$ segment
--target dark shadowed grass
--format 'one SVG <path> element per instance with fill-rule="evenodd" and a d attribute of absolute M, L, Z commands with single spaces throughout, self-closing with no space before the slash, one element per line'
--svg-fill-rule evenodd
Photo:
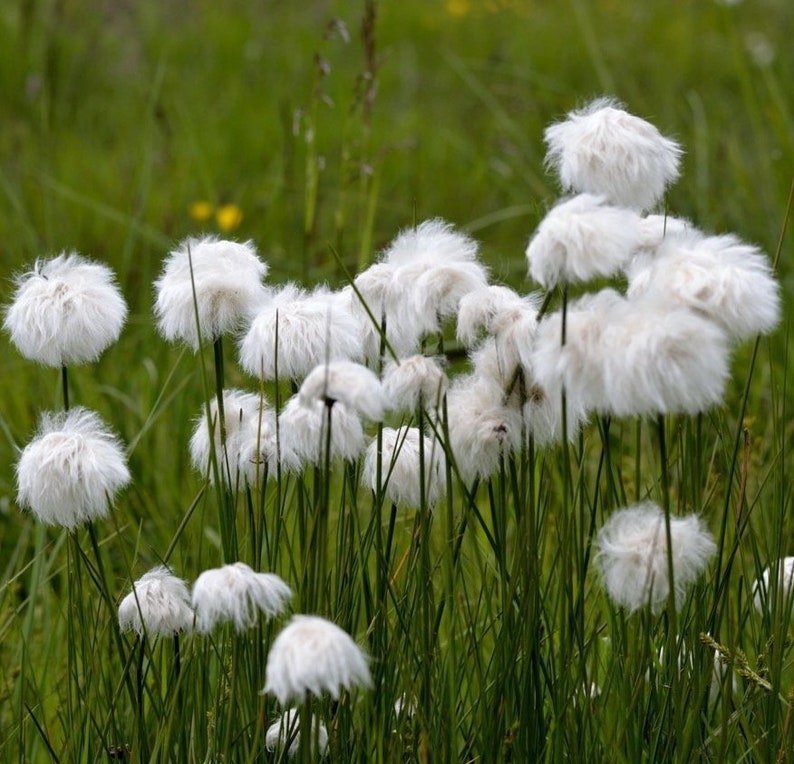
<path fill-rule="evenodd" d="M 166 639 L 142 643 L 117 633 L 114 606 L 140 574 L 164 560 L 189 581 L 223 559 L 223 542 L 236 544 L 241 560 L 278 573 L 296 588 L 296 608 L 320 611 L 350 631 L 370 654 L 377 689 L 314 705 L 329 728 L 331 760 L 388 761 L 788 761 L 792 755 L 794 674 L 789 636 L 792 603 L 773 582 L 758 613 L 753 606 L 753 582 L 770 562 L 792 553 L 788 360 L 790 311 L 775 336 L 737 350 L 725 406 L 699 417 L 664 420 L 665 464 L 656 421 L 593 421 L 569 448 L 538 449 L 530 442 L 489 481 L 464 487 L 449 469 L 449 497 L 435 509 L 398 510 L 359 484 L 360 465 L 330 466 L 277 479 L 232 496 L 234 524 L 221 528 L 228 498 L 191 471 L 185 448 L 211 386 L 212 366 L 160 340 L 153 329 L 151 284 L 170 245 L 217 222 L 197 223 L 187 211 L 194 201 L 237 204 L 245 217 L 230 236 L 253 239 L 271 266 L 270 281 L 346 282 L 333 251 L 354 274 L 403 226 L 441 215 L 477 236 L 494 278 L 529 292 L 523 253 L 528 237 L 559 191 L 542 167 L 544 125 L 597 94 L 613 94 L 687 148 L 680 181 L 667 196 L 668 210 L 714 232 L 734 231 L 775 255 L 785 297 L 791 293 L 790 239 L 782 237 L 794 160 L 794 116 L 788 92 L 794 69 L 787 31 L 794 21 L 790 3 L 621 3 L 405 2 L 399 4 L 101 3 L 88 15 L 78 3 L 11 2 L 0 14 L 0 87 L 8 108 L 0 141 L 0 230 L 4 303 L 12 292 L 11 276 L 42 256 L 73 248 L 112 265 L 133 313 L 121 339 L 97 364 L 69 370 L 71 401 L 96 409 L 127 442 L 133 481 L 109 519 L 96 524 L 97 549 L 86 529 L 70 537 L 17 510 L 14 465 L 41 412 L 61 407 L 61 377 L 21 359 L 3 334 L 0 373 L 0 759 L 11 761 L 105 761 L 111 748 L 159 761 L 264 761 L 264 729 L 283 710 L 261 694 L 267 649 L 280 624 L 262 624 L 243 640 L 223 628 L 203 638 Z M 699 512 L 720 541 L 715 560 L 679 612 L 626 614 L 611 607 L 600 589 L 591 543 L 595 530 L 616 507 L 648 499 L 662 503 L 667 492 L 673 513 Z M 231 342 L 223 346 L 225 385 L 250 388 Z M 288 396 L 285 386 L 264 390 L 271 402 Z"/>

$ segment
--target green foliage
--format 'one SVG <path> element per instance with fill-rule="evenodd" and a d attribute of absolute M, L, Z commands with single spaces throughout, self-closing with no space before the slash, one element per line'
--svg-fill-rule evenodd
<path fill-rule="evenodd" d="M 735 231 L 776 257 L 785 298 L 793 291 L 785 226 L 794 155 L 792 5 L 782 0 L 757 3 L 467 0 L 382 2 L 97 2 L 90 11 L 77 0 L 16 0 L 0 8 L 0 88 L 7 106 L 0 138 L 0 239 L 3 248 L 2 303 L 12 294 L 11 276 L 44 255 L 72 248 L 113 266 L 132 312 L 121 340 L 94 365 L 69 370 L 72 399 L 97 411 L 127 442 L 134 481 L 107 520 L 71 535 L 41 526 L 15 506 L 14 465 L 42 410 L 61 407 L 60 376 L 21 359 L 3 334 L 0 346 L 0 760 L 105 762 L 111 748 L 138 761 L 277 761 L 263 750 L 265 730 L 283 709 L 261 694 L 267 651 L 281 623 L 262 623 L 241 638 L 222 628 L 210 636 L 138 641 L 117 631 L 116 607 L 134 579 L 164 561 L 189 581 L 230 554 L 283 577 L 296 589 L 295 612 L 319 612 L 349 631 L 370 654 L 375 688 L 316 703 L 314 710 L 328 726 L 332 761 L 794 761 L 791 601 L 773 581 L 760 613 L 753 607 L 752 583 L 768 563 L 793 552 L 789 470 L 788 308 L 775 336 L 738 350 L 725 407 L 695 419 L 671 418 L 662 424 L 666 449 L 660 452 L 656 422 L 593 421 L 574 444 L 543 451 L 530 444 L 485 485 L 462 486 L 450 469 L 448 498 L 435 509 L 398 510 L 360 485 L 360 465 L 325 467 L 228 495 L 191 472 L 186 445 L 213 382 L 213 358 L 165 345 L 153 329 L 151 285 L 172 242 L 220 224 L 191 218 L 192 203 L 234 204 L 244 215 L 233 236 L 254 241 L 271 267 L 270 280 L 344 284 L 343 268 L 357 272 L 402 228 L 427 217 L 444 217 L 478 237 L 494 278 L 529 292 L 523 253 L 527 239 L 559 191 L 543 170 L 543 127 L 596 94 L 612 93 L 686 147 L 681 181 L 668 194 L 668 210 L 714 232 Z M 669 500 L 672 513 L 700 513 L 719 539 L 718 557 L 678 612 L 628 614 L 611 608 L 599 586 L 591 545 L 595 530 L 615 508 L 646 499 Z M 225 385 L 251 388 L 226 345 Z M 264 391 L 277 405 L 289 395 L 283 386 Z"/>

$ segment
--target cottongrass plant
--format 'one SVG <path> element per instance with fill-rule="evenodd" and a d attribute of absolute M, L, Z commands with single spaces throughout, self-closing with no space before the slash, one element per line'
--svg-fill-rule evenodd
<path fill-rule="evenodd" d="M 125 755 L 143 761 L 373 760 L 506 761 L 736 759 L 785 760 L 792 741 L 788 632 L 791 572 L 783 520 L 769 542 L 760 534 L 769 497 L 785 507 L 785 472 L 766 471 L 751 429 L 749 379 L 739 416 L 720 407 L 730 391 L 731 356 L 740 343 L 776 328 L 781 312 L 780 290 L 766 255 L 732 234 L 711 235 L 657 209 L 678 175 L 681 147 L 612 99 L 600 99 L 546 130 L 547 161 L 566 193 L 530 235 L 526 251 L 530 282 L 516 289 L 492 282 L 473 238 L 436 218 L 403 229 L 348 286 L 263 285 L 268 269 L 253 246 L 206 237 L 185 240 L 167 256 L 155 285 L 155 317 L 161 335 L 199 351 L 198 369 L 148 421 L 173 427 L 173 457 L 191 491 L 177 508 L 164 505 L 129 522 L 131 510 L 157 502 L 137 451 L 129 467 L 120 439 L 88 408 L 47 415 L 18 462 L 18 503 L 41 521 L 68 528 L 68 684 L 64 713 L 53 708 L 60 696 L 27 703 L 35 681 L 17 696 L 19 751 L 41 750 L 24 737 L 34 735 L 53 760 Z M 125 315 L 117 299 L 112 317 L 74 353 L 62 343 L 29 356 L 57 365 L 93 359 L 117 336 Z M 40 554 L 33 563 L 37 584 L 59 585 L 57 567 Z M 240 368 L 224 369 L 223 336 L 235 340 Z M 185 412 L 184 399 L 205 401 L 184 439 Z M 33 274 L 17 282 L 48 294 L 52 279 Z M 201 352 L 214 344 L 215 390 L 208 380 Z M 85 525 L 95 556 L 84 555 L 74 537 Z M 129 482 L 134 484 L 123 513 L 109 511 Z M 5 324 L 13 338 L 24 322 L 9 307 Z M 162 561 L 124 590 L 143 560 Z"/>
<path fill-rule="evenodd" d="M 191 598 L 197 630 L 204 633 L 210 632 L 217 624 L 227 621 L 233 623 L 238 633 L 256 625 L 257 615 L 261 611 L 268 619 L 283 613 L 293 594 L 291 589 L 280 577 L 270 573 L 257 573 L 244 563 L 239 562 L 202 572 L 193 584 Z"/>
<path fill-rule="evenodd" d="M 119 440 L 96 413 L 78 406 L 67 412 L 42 414 L 39 432 L 23 450 L 16 468 L 18 491 L 17 501 L 21 507 L 30 509 L 40 522 L 71 530 L 91 520 L 106 517 L 115 495 L 131 481 L 126 456 Z"/>

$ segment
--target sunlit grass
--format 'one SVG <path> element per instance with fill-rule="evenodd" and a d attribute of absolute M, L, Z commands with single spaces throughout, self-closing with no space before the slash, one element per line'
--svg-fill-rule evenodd
<path fill-rule="evenodd" d="M 144 572 L 164 561 L 189 582 L 223 560 L 231 531 L 241 559 L 282 576 L 296 591 L 295 609 L 319 611 L 350 632 L 369 655 L 376 690 L 316 702 L 333 761 L 790 760 L 792 753 L 791 601 L 773 586 L 760 613 L 753 607 L 752 583 L 770 562 L 792 553 L 787 316 L 773 337 L 737 349 L 725 405 L 697 418 L 671 417 L 664 423 L 673 511 L 700 513 L 719 540 L 718 555 L 670 627 L 669 612 L 627 614 L 608 605 L 589 550 L 594 530 L 617 507 L 663 496 L 657 422 L 593 421 L 568 449 L 527 447 L 486 483 L 463 486 L 450 468 L 448 497 L 432 511 L 398 509 L 360 485 L 361 464 L 287 475 L 231 497 L 235 523 L 219 526 L 228 498 L 191 469 L 186 446 L 214 378 L 212 352 L 199 356 L 166 344 L 154 331 L 151 287 L 167 251 L 183 236 L 211 232 L 254 241 L 271 268 L 270 280 L 340 285 L 370 262 L 399 229 L 440 215 L 476 236 L 494 278 L 529 292 L 524 253 L 528 237 L 559 193 L 543 166 L 543 126 L 595 95 L 611 92 L 686 147 L 681 181 L 668 192 L 667 210 L 713 232 L 735 231 L 775 256 L 786 299 L 792 290 L 785 225 L 794 154 L 792 106 L 786 96 L 794 65 L 786 30 L 794 23 L 789 3 L 693 3 L 585 3 L 439 2 L 376 4 L 362 40 L 363 7 L 348 2 L 258 10 L 248 3 L 198 4 L 189 10 L 149 2 L 87 16 L 75 3 L 21 2 L 0 12 L 0 85 L 10 108 L 0 142 L 0 230 L 4 304 L 12 295 L 11 277 L 39 257 L 74 248 L 113 266 L 133 313 L 121 339 L 96 365 L 69 370 L 72 399 L 96 410 L 125 440 L 134 481 L 95 535 L 44 528 L 16 506 L 15 464 L 41 413 L 61 407 L 61 377 L 21 359 L 3 334 L 0 372 L 0 759 L 11 761 L 106 761 L 110 750 L 151 761 L 276 761 L 264 751 L 265 730 L 283 709 L 262 690 L 267 649 L 284 620 L 260 624 L 243 640 L 229 628 L 180 638 L 177 676 L 173 640 L 118 635 L 115 606 Z M 238 366 L 233 342 L 223 346 L 226 387 L 257 388 Z M 278 407 L 291 395 L 287 382 L 261 390 Z M 322 533 L 325 561 L 316 560 L 311 535 Z M 715 648 L 726 665 L 712 690 Z M 329 510 L 317 526 L 318 503 Z"/>

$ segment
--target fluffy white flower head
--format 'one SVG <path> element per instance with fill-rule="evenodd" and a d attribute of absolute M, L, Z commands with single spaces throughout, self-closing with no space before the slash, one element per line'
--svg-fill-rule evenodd
<path fill-rule="evenodd" d="M 488 285 L 487 287 L 470 292 L 461 299 L 459 306 L 457 320 L 457 338 L 467 347 L 471 347 L 478 343 L 482 333 L 489 334 L 494 334 L 494 323 L 499 317 L 516 310 L 520 310 L 530 306 L 537 308 L 533 300 L 528 302 L 512 289 L 499 285 Z"/>
<path fill-rule="evenodd" d="M 558 203 L 541 222 L 527 247 L 526 253 L 531 277 L 546 288 L 554 287 L 557 283 L 586 281 L 601 276 L 611 276 L 626 264 L 642 243 L 644 235 L 639 214 L 633 210 L 607 205 L 603 197 L 583 193 Z"/>
<path fill-rule="evenodd" d="M 329 459 L 355 460 L 365 448 L 363 427 L 360 418 L 339 400 L 330 409 L 322 400 L 313 400 L 307 405 L 301 402 L 299 395 L 294 395 L 287 403 L 279 416 L 280 456 L 282 467 L 290 471 L 300 471 L 305 463 L 320 466 L 324 464 L 326 455 L 327 428 L 330 420 L 331 431 Z"/>
<path fill-rule="evenodd" d="M 608 399 L 603 370 L 604 360 L 603 335 L 616 313 L 626 300 L 614 290 L 605 289 L 595 294 L 584 296 L 568 305 L 566 316 L 566 340 L 562 345 L 562 313 L 557 311 L 543 318 L 538 327 L 530 361 L 533 379 L 548 396 L 559 398 L 564 387 L 569 405 L 582 412 L 607 410 Z"/>
<path fill-rule="evenodd" d="M 473 239 L 455 230 L 452 225 L 441 219 L 436 218 L 424 221 L 415 227 L 401 231 L 382 255 L 383 261 L 395 266 L 400 266 L 423 262 L 429 265 L 441 265 L 459 262 L 473 262 L 477 260 L 478 245 Z"/>
<path fill-rule="evenodd" d="M 199 344 L 199 330 L 203 341 L 210 343 L 224 334 L 235 331 L 266 297 L 267 293 L 262 281 L 269 268 L 258 256 L 252 242 L 238 243 L 209 236 L 202 238 L 188 238 L 169 254 L 165 261 L 162 272 L 154 285 L 156 293 L 155 310 L 159 331 L 169 341 L 183 341 L 197 351 Z"/>
<path fill-rule="evenodd" d="M 126 595 L 120 604 L 118 614 L 120 630 L 125 631 L 135 631 L 139 636 L 172 635 L 192 630 L 193 612 L 190 605 L 190 597 L 186 583 L 172 573 L 170 569 L 164 566 L 158 566 L 146 573 L 133 584 L 133 591 Z"/>
<path fill-rule="evenodd" d="M 422 355 L 414 355 L 395 362 L 391 361 L 386 364 L 383 373 L 383 389 L 387 408 L 394 412 L 414 413 L 420 404 L 432 409 L 439 405 L 448 387 L 448 379 L 438 360 Z"/>
<path fill-rule="evenodd" d="M 565 189 L 605 196 L 613 204 L 643 210 L 650 209 L 660 200 L 669 184 L 677 179 L 682 149 L 676 142 L 663 136 L 654 125 L 625 111 L 619 102 L 607 97 L 596 100 L 581 110 L 570 112 L 564 121 L 549 126 L 543 135 L 547 146 L 546 163 L 558 173 L 562 185 Z"/>
<path fill-rule="evenodd" d="M 372 421 L 379 421 L 383 419 L 385 404 L 382 384 L 378 378 L 371 370 L 360 364 L 347 361 L 338 361 L 318 366 L 311 371 L 299 389 L 299 400 L 304 406 L 311 407 L 317 400 L 332 406 L 337 402 L 343 403 L 347 408 Z"/>
<path fill-rule="evenodd" d="M 488 478 L 499 468 L 500 458 L 520 448 L 522 433 L 522 416 L 520 408 L 504 403 L 504 390 L 489 379 L 471 375 L 457 379 L 450 390 L 447 400 L 449 441 L 460 476 L 466 483 L 478 478 Z"/>
<path fill-rule="evenodd" d="M 763 613 L 765 606 L 771 611 L 772 607 L 773 592 L 772 565 L 765 569 L 760 577 L 754 583 L 752 588 L 754 604 L 757 611 Z M 794 555 L 780 559 L 777 563 L 778 579 L 778 590 L 784 607 L 789 602 L 792 595 L 792 585 L 794 585 Z"/>
<path fill-rule="evenodd" d="M 115 281 L 114 274 L 107 266 L 90 261 L 74 253 L 64 253 L 50 260 L 37 261 L 32 272 L 17 277 L 17 287 L 12 303 L 6 308 L 4 327 L 21 354 L 27 358 L 52 367 L 80 364 L 96 360 L 107 347 L 117 340 L 127 316 L 127 306 Z"/>
<path fill-rule="evenodd" d="M 381 355 L 382 338 L 381 333 L 385 322 L 385 336 L 393 352 L 399 356 L 407 356 L 415 353 L 419 345 L 423 331 L 418 318 L 412 311 L 406 309 L 406 301 L 410 302 L 404 282 L 396 279 L 398 268 L 390 263 L 378 262 L 361 272 L 354 280 L 356 290 L 351 298 L 352 310 L 361 327 L 363 356 L 367 361 L 373 361 Z"/>
<path fill-rule="evenodd" d="M 707 316 L 719 324 L 732 339 L 740 341 L 771 332 L 780 320 L 780 289 L 765 255 L 757 248 L 741 241 L 733 235 L 713 236 L 708 237 L 689 234 L 670 234 L 664 238 L 656 250 L 636 257 L 626 270 L 629 281 L 628 297 L 633 298 L 649 294 L 675 305 L 683 305 Z"/>
<path fill-rule="evenodd" d="M 682 605 L 688 588 L 702 573 L 717 549 L 712 536 L 696 515 L 670 518 L 670 533 L 672 545 L 673 583 L 669 578 L 665 517 L 660 507 L 650 502 L 619 510 L 612 515 L 599 532 L 597 542 L 599 549 L 596 558 L 608 594 L 617 605 L 633 612 L 647 605 L 656 613 L 665 607 L 672 585 L 677 608 Z"/>
<path fill-rule="evenodd" d="M 292 708 L 286 711 L 278 720 L 268 727 L 265 738 L 266 749 L 274 753 L 288 745 L 287 754 L 291 759 L 298 755 L 300 740 L 300 713 L 298 709 Z M 318 745 L 317 755 L 326 756 L 328 749 L 328 734 L 325 725 L 319 720 L 313 720 L 313 725 L 317 724 L 318 730 L 311 729 L 312 743 L 317 735 Z"/>
<path fill-rule="evenodd" d="M 44 523 L 72 529 L 85 522 L 106 516 L 111 502 L 116 493 L 131 481 L 124 451 L 118 440 L 96 413 L 77 407 L 68 412 L 42 415 L 40 428 L 36 436 L 24 449 L 16 468 L 19 505 L 30 509 Z"/>
<path fill-rule="evenodd" d="M 234 487 L 241 476 L 253 485 L 257 478 L 257 469 L 260 475 L 266 466 L 271 477 L 275 472 L 278 451 L 276 441 L 275 414 L 267 405 L 260 394 L 246 392 L 236 389 L 224 389 L 223 396 L 226 431 L 226 450 L 224 454 L 221 438 L 217 398 L 213 397 L 209 402 L 210 415 L 213 425 L 213 435 L 210 434 L 210 428 L 204 408 L 198 418 L 190 443 L 191 460 L 193 467 L 203 475 L 208 475 L 211 482 L 215 482 L 215 471 L 210 468 L 213 447 L 221 479 Z"/>
<path fill-rule="evenodd" d="M 478 245 L 474 240 L 459 232 L 443 220 L 433 219 L 400 233 L 383 255 L 384 266 L 393 268 L 390 279 L 381 289 L 389 326 L 389 317 L 400 332 L 406 327 L 412 337 L 417 331 L 419 335 L 439 331 L 442 320 L 456 313 L 461 299 L 468 293 L 487 286 L 487 270 L 477 259 Z"/>
<path fill-rule="evenodd" d="M 277 575 L 269 573 L 257 573 L 244 563 L 238 562 L 223 567 L 204 571 L 195 581 L 192 591 L 192 605 L 195 612 L 197 632 L 209 633 L 219 622 L 232 621 L 238 633 L 256 625 L 257 615 L 260 610 L 268 619 L 283 613 L 292 595 L 290 587 Z"/>
<path fill-rule="evenodd" d="M 266 671 L 266 682 L 263 692 L 272 694 L 283 704 L 293 701 L 303 702 L 307 693 L 320 697 L 323 692 L 328 692 L 333 699 L 338 699 L 343 689 L 349 690 L 356 686 L 371 687 L 372 681 L 366 655 L 346 632 L 331 622 L 319 616 L 295 615 L 275 639 L 268 655 Z"/>
<path fill-rule="evenodd" d="M 420 443 L 423 450 L 424 473 L 424 497 L 426 506 L 434 506 L 445 493 L 444 470 L 444 453 L 440 444 L 429 437 L 422 436 L 418 428 L 402 427 L 398 429 L 383 428 L 381 436 L 381 487 L 388 501 L 401 506 L 418 507 L 422 505 L 422 491 L 420 461 Z M 374 490 L 378 491 L 378 443 L 376 438 L 367 449 L 362 474 L 362 484 Z"/>
<path fill-rule="evenodd" d="M 239 348 L 241 366 L 250 374 L 266 379 L 278 378 L 296 380 L 305 376 L 316 366 L 328 360 L 356 360 L 362 357 L 362 327 L 353 311 L 348 293 L 335 293 L 322 286 L 309 293 L 293 284 L 287 284 L 263 304 L 252 320 Z"/>
<path fill-rule="evenodd" d="M 725 333 L 715 322 L 685 307 L 670 307 L 669 303 L 649 298 L 625 301 L 617 306 L 601 336 L 603 382 L 606 398 L 605 411 L 620 416 L 672 413 L 697 414 L 721 402 L 729 370 L 729 347 Z"/>

